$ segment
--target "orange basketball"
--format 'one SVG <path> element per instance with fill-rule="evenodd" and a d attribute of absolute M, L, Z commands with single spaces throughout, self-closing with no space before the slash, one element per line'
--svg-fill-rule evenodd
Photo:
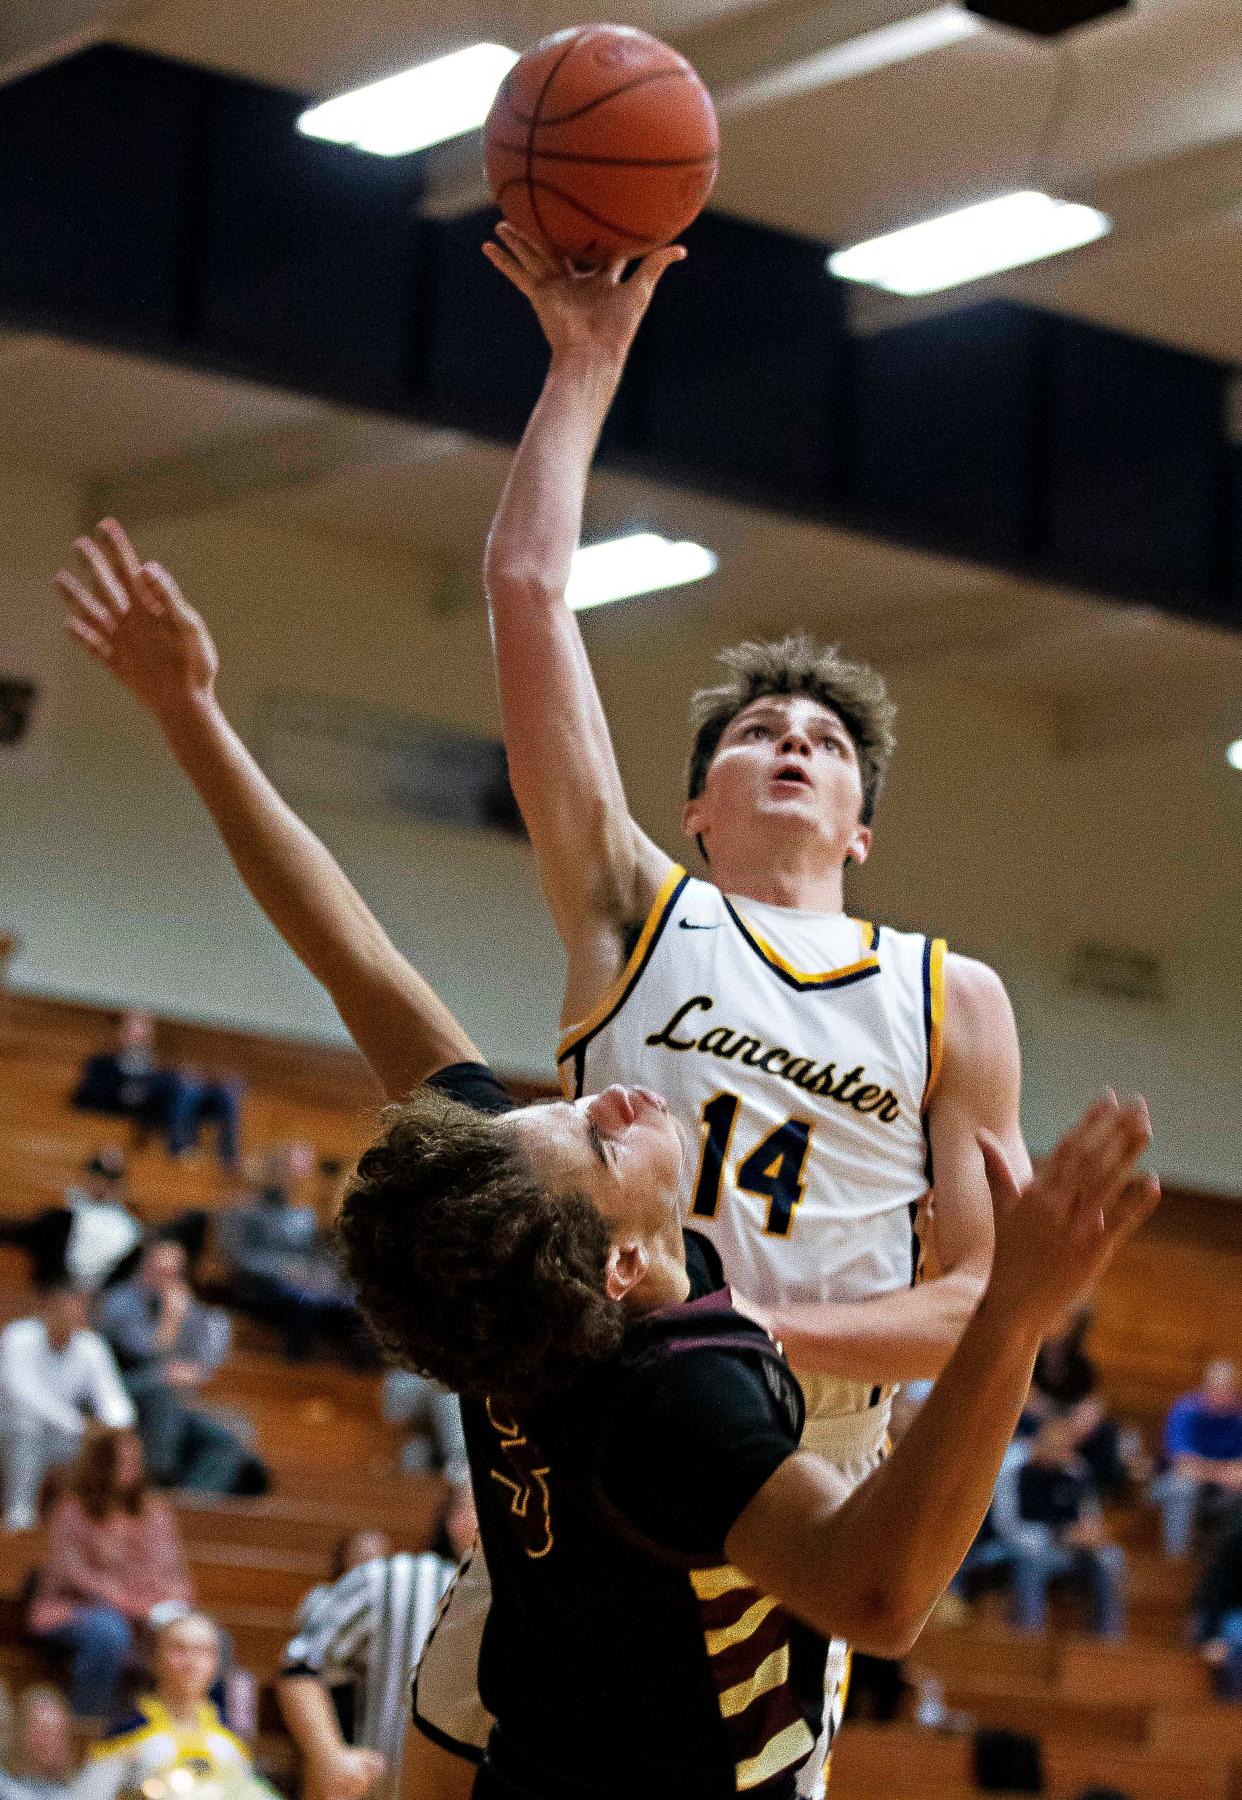
<path fill-rule="evenodd" d="M 523 233 L 579 265 L 596 265 L 620 255 L 635 257 L 670 241 L 697 217 L 713 188 L 718 166 L 719 130 L 711 96 L 693 68 L 681 55 L 643 31 L 608 23 L 571 28 L 544 39 L 518 61 L 501 87 L 485 127 L 485 165 L 493 194 L 509 221 Z"/>

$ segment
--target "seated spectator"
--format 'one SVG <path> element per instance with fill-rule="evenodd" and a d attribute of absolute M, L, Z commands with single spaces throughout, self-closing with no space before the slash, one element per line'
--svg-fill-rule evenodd
<path fill-rule="evenodd" d="M 1093 1320 L 1090 1310 L 1084 1307 L 1075 1312 L 1064 1331 L 1046 1341 L 1037 1357 L 1031 1390 L 1020 1429 L 1023 1436 L 1034 1435 L 1049 1419 L 1062 1422 L 1077 1453 L 1089 1465 L 1099 1494 L 1112 1497 L 1125 1491 L 1130 1478 L 1143 1479 L 1150 1471 L 1133 1434 L 1125 1434 L 1109 1414 L 1099 1393 L 1095 1365 L 1085 1349 L 1085 1339 Z"/>
<path fill-rule="evenodd" d="M 70 1658 L 70 1707 L 78 1717 L 104 1718 L 115 1711 L 121 1676 L 134 1660 L 139 1630 L 191 1605 L 192 1595 L 176 1520 L 165 1502 L 149 1491 L 139 1437 L 131 1430 L 101 1430 L 88 1438 L 71 1478 L 51 1514 L 45 1563 L 36 1576 L 28 1616 L 29 1633 L 47 1648 Z"/>
<path fill-rule="evenodd" d="M 1236 1508 L 1216 1541 L 1194 1599 L 1193 1636 L 1215 1671 L 1217 1691 L 1222 1699 L 1242 1700 L 1242 1508 Z"/>
<path fill-rule="evenodd" d="M 36 1523 L 38 1499 L 44 1479 L 51 1469 L 70 1462 L 79 1454 L 88 1422 L 119 1428 L 131 1426 L 136 1415 L 107 1343 L 86 1326 L 86 1299 L 62 1281 L 44 1287 L 37 1316 L 12 1321 L 0 1334 L 0 1463 L 3 1471 L 5 1527 L 10 1530 L 29 1529 Z"/>
<path fill-rule="evenodd" d="M 1242 1399 L 1234 1363 L 1221 1359 L 1208 1364 L 1201 1387 L 1175 1401 L 1166 1421 L 1164 1449 L 1168 1466 L 1152 1489 L 1162 1508 L 1162 1540 L 1166 1555 L 1177 1560 L 1188 1554 L 1196 1522 L 1203 1517 L 1218 1516 L 1242 1495 Z"/>
<path fill-rule="evenodd" d="M 307 1760 L 308 1788 L 324 1800 L 395 1800 L 399 1793 L 411 1678 L 440 1601 L 454 1574 L 454 1564 L 434 1554 L 394 1554 L 384 1534 L 362 1531 L 343 1539 L 334 1559 L 334 1583 L 311 1590 L 299 1608 L 293 1636 L 283 1656 L 277 1696 L 286 1725 Z"/>
<path fill-rule="evenodd" d="M 73 1765 L 69 1712 L 60 1691 L 44 1684 L 27 1688 L 20 1698 L 0 1773 L 0 1800 L 67 1800 Z"/>
<path fill-rule="evenodd" d="M 408 1433 L 399 1458 L 403 1472 L 411 1474 L 440 1473 L 454 1489 L 469 1483 L 469 1468 L 458 1398 L 427 1378 L 411 1370 L 391 1369 L 383 1377 L 381 1396 L 384 1421 L 405 1427 Z"/>
<path fill-rule="evenodd" d="M 89 1057 L 70 1101 L 76 1108 L 129 1118 L 140 1130 L 161 1132 L 171 1155 L 178 1156 L 197 1146 L 202 1126 L 210 1122 L 217 1127 L 219 1160 L 226 1168 L 237 1166 L 240 1092 L 237 1084 L 208 1078 L 193 1069 L 159 1066 L 154 1052 L 155 1023 L 150 1013 L 128 1012 L 120 1017 L 114 1049 Z"/>
<path fill-rule="evenodd" d="M 216 1245 L 226 1266 L 228 1287 L 239 1304 L 276 1323 L 283 1330 L 287 1356 L 298 1361 L 312 1353 L 321 1337 L 330 1336 L 358 1345 L 363 1341 L 363 1329 L 351 1290 L 341 1274 L 333 1247 L 322 1232 L 313 1208 L 292 1202 L 292 1184 L 314 1168 L 311 1146 L 293 1143 L 265 1159 L 259 1187 L 252 1196 L 217 1216 Z"/>
<path fill-rule="evenodd" d="M 1003 1462 L 990 1514 L 996 1543 L 1009 1561 L 1017 1627 L 1028 1632 L 1041 1632 L 1046 1624 L 1047 1588 L 1054 1578 L 1068 1576 L 1087 1586 L 1092 1604 L 1092 1629 L 1101 1636 L 1118 1639 L 1124 1632 L 1126 1561 L 1123 1549 L 1108 1540 L 1100 1514 L 1098 1497 L 1089 1467 L 1075 1450 L 1072 1429 L 1063 1421 L 1049 1421 L 1032 1440 L 1017 1440 Z"/>
<path fill-rule="evenodd" d="M 169 1794 L 190 1789 L 191 1779 L 233 1783 L 254 1773 L 248 1747 L 223 1724 L 210 1695 L 219 1674 L 224 1640 L 214 1622 L 201 1612 L 188 1612 L 158 1627 L 153 1658 L 154 1690 L 140 1698 L 134 1713 L 115 1722 L 93 1748 L 75 1785 L 73 1800 L 116 1800 L 121 1794 L 158 1793 L 160 1783 Z M 184 1772 L 180 1782 L 168 1779 L 178 1771 Z"/>
<path fill-rule="evenodd" d="M 226 1494 L 266 1492 L 266 1471 L 233 1429 L 189 1403 L 225 1359 L 231 1345 L 231 1325 L 227 1314 L 199 1303 L 189 1288 L 185 1249 L 175 1240 L 154 1239 L 145 1249 L 133 1279 L 115 1286 L 104 1296 L 97 1311 L 97 1326 L 111 1345 L 134 1404 L 147 1467 L 156 1483 L 169 1487 Z"/>
<path fill-rule="evenodd" d="M 95 1292 L 132 1260 L 141 1242 L 142 1226 L 130 1208 L 125 1193 L 126 1167 L 124 1153 L 114 1145 L 92 1155 L 85 1165 L 81 1182 L 66 1188 L 63 1205 L 46 1209 L 32 1217 L 0 1224 L 0 1238 L 25 1251 L 31 1257 L 33 1280 L 40 1285 L 53 1281 L 68 1281 L 84 1292 Z"/>

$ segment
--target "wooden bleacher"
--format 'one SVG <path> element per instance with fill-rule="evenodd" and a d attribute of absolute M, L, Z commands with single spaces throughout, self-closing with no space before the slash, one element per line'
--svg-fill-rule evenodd
<path fill-rule="evenodd" d="M 1192 1572 L 1162 1562 L 1151 1513 L 1139 1508 L 1113 1521 L 1132 1561 L 1131 1637 L 1121 1646 L 1081 1636 L 1074 1612 L 1054 1605 L 1052 1633 L 1032 1641 L 1006 1629 L 1000 1596 L 984 1596 L 965 1626 L 928 1627 L 910 1662 L 943 1684 L 947 1704 L 983 1722 L 1027 1731 L 1041 1739 L 1053 1800 L 1069 1800 L 1090 1782 L 1111 1782 L 1139 1800 L 1242 1800 L 1242 1710 L 1214 1704 L 1205 1666 L 1183 1643 Z M 300 1593 L 326 1574 L 332 1544 L 355 1525 L 385 1527 L 404 1549 L 424 1547 L 442 1497 L 437 1482 L 405 1479 L 395 1472 L 396 1438 L 378 1419 L 376 1378 L 323 1364 L 289 1366 L 259 1329 L 241 1326 L 236 1352 L 213 1386 L 213 1395 L 248 1411 L 276 1481 L 263 1500 L 176 1501 L 199 1594 L 233 1634 L 241 1660 L 265 1677 L 272 1673 Z M 1241 1356 L 1235 1298 L 1242 1284 L 1242 1204 L 1174 1193 L 1112 1270 L 1099 1296 L 1093 1346 L 1112 1405 L 1155 1443 L 1165 1410 L 1214 1353 Z M 110 1017 L 95 1008 L 0 993 L 0 1208 L 15 1216 L 55 1202 L 92 1148 L 127 1136 L 111 1122 L 73 1112 L 65 1102 L 84 1056 L 107 1040 Z M 249 1153 L 292 1138 L 307 1138 L 322 1155 L 352 1160 L 373 1130 L 378 1095 L 359 1057 L 345 1050 L 294 1045 L 179 1023 L 160 1028 L 162 1053 L 247 1080 L 243 1140 Z M 965 1800 L 972 1794 L 969 1740 L 908 1726 L 850 1723 L 833 1761 L 833 1800 Z M 131 1157 L 132 1191 L 152 1221 L 192 1206 L 218 1207 L 232 1192 L 210 1156 L 175 1165 L 152 1146 Z M 0 1674 L 22 1681 L 44 1671 L 36 1655 L 18 1642 L 18 1613 L 0 1602 Z M 0 1538 L 0 1594 L 13 1594 L 38 1555 L 37 1533 Z M 21 1259 L 0 1251 L 0 1318 L 26 1303 Z M 269 1702 L 264 1709 L 263 1749 L 274 1767 L 286 1767 Z"/>

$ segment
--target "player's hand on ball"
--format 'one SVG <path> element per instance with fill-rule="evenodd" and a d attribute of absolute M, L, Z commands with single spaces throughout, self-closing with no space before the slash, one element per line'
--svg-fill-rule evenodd
<path fill-rule="evenodd" d="M 183 597 L 176 583 L 160 563 L 141 562 L 127 534 L 115 520 L 107 519 L 74 544 L 83 573 L 62 569 L 54 580 L 66 608 L 66 632 L 101 662 L 156 715 L 166 714 L 212 693 L 219 665 L 218 653 L 202 619 Z"/>
<path fill-rule="evenodd" d="M 489 241 L 482 247 L 489 261 L 532 303 L 554 355 L 586 349 L 610 360 L 624 360 L 660 279 L 669 267 L 685 258 L 684 247 L 673 245 L 644 256 L 628 280 L 622 280 L 627 262 L 623 257 L 592 273 L 580 274 L 555 261 L 549 253 L 503 220 L 496 228 L 497 242 Z"/>
<path fill-rule="evenodd" d="M 320 1800 L 361 1800 L 384 1774 L 386 1767 L 385 1759 L 378 1751 L 362 1748 L 345 1748 L 316 1771 L 315 1789 Z"/>
<path fill-rule="evenodd" d="M 995 1214 L 996 1238 L 989 1294 L 1024 1322 L 1045 1328 L 1099 1277 L 1118 1248 L 1159 1203 L 1159 1187 L 1154 1178 L 1139 1173 L 1137 1165 L 1152 1139 L 1147 1104 L 1140 1098 L 1122 1105 L 1112 1093 L 1093 1102 L 1077 1125 L 1065 1135 L 1024 1188 L 1019 1190 L 999 1142 L 986 1131 L 979 1134 Z"/>

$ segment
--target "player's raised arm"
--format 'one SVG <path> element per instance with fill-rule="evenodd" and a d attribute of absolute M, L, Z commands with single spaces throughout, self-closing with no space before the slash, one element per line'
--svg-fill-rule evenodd
<path fill-rule="evenodd" d="M 551 359 L 545 385 L 513 463 L 489 536 L 485 571 L 511 779 L 536 852 L 554 920 L 570 954 L 572 992 L 575 954 L 599 927 L 643 920 L 670 862 L 632 821 L 599 695 L 576 622 L 564 599 L 573 555 L 578 544 L 588 474 L 602 425 L 617 388 L 631 342 L 662 273 L 685 253 L 676 246 L 647 256 L 627 281 L 620 262 L 591 277 L 573 276 L 505 223 L 484 250 L 490 260 L 532 303 L 550 345 Z"/>
<path fill-rule="evenodd" d="M 997 1138 L 980 1134 L 996 1219 L 995 1258 L 983 1297 L 929 1399 L 889 1460 L 841 1504 L 842 1475 L 819 1459 L 799 1452 L 780 1466 L 737 1520 L 725 1545 L 730 1559 L 756 1582 L 818 1628 L 880 1654 L 903 1655 L 964 1557 L 986 1512 L 1000 1464 L 1027 1395 L 1036 1353 L 1056 1318 L 1098 1278 L 1116 1250 L 1157 1204 L 1158 1185 L 1135 1171 L 1151 1136 L 1145 1103 L 1120 1104 L 1110 1095 L 1093 1104 L 1029 1182 L 1017 1179 Z"/>
<path fill-rule="evenodd" d="M 436 1070 L 459 1061 L 478 1061 L 478 1053 L 460 1024 L 399 952 L 325 847 L 284 802 L 226 719 L 214 692 L 219 659 L 206 625 L 159 563 L 142 563 L 121 526 L 109 519 L 75 545 L 84 574 L 63 570 L 56 576 L 70 636 L 113 674 L 155 718 L 176 758 L 207 808 L 240 874 L 258 904 L 306 967 L 327 988 L 344 1022 L 390 1098 L 399 1098 Z"/>
<path fill-rule="evenodd" d="M 1020 1054 L 1014 1016 L 1002 983 L 991 969 L 971 959 L 951 955 L 946 959 L 944 1049 L 941 1067 L 927 1107 L 935 1201 L 930 1221 L 928 1277 L 917 1285 L 858 1301 L 778 1307 L 767 1319 L 796 1369 L 888 1384 L 933 1376 L 945 1366 L 985 1288 L 992 1256 L 993 1212 L 978 1134 L 984 1130 L 996 1138 L 1020 1180 L 1031 1172 L 1020 1123 Z"/>

